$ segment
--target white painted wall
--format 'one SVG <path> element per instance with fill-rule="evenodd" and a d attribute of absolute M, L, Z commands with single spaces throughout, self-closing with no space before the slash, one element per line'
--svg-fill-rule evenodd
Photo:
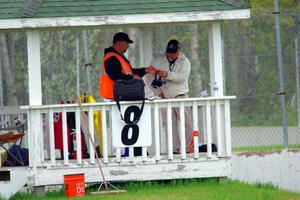
<path fill-rule="evenodd" d="M 270 152 L 250 152 L 238 154 L 233 155 L 231 160 L 232 164 L 230 179 L 245 181 L 249 183 L 270 183 L 273 185 L 277 186 L 281 189 L 283 189 L 295 192 L 300 192 L 300 151 L 292 151 L 282 150 L 284 151 Z"/>

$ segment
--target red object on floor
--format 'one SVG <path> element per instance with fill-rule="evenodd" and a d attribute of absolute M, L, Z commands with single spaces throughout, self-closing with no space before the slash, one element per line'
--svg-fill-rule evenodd
<path fill-rule="evenodd" d="M 80 174 L 76 174 L 64 175 L 64 177 L 65 193 L 66 197 L 70 198 L 74 197 L 83 196 L 85 195 L 85 185 L 84 174 L 82 173 Z"/>
<path fill-rule="evenodd" d="M 190 153 L 194 153 L 194 137 L 198 137 L 199 136 L 199 132 L 196 130 L 193 131 L 193 136 L 190 143 L 188 148 Z"/>
<path fill-rule="evenodd" d="M 62 121 L 62 113 L 54 113 L 53 117 L 54 119 L 54 131 L 55 145 L 55 149 L 63 150 L 63 138 Z M 70 132 L 71 132 L 69 128 L 67 126 L 67 130 L 68 146 L 68 151 L 70 148 Z M 64 101 L 61 101 L 61 104 L 64 104 Z"/>

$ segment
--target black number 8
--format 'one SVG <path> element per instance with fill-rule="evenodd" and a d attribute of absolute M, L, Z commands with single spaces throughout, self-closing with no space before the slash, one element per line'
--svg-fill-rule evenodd
<path fill-rule="evenodd" d="M 122 130 L 121 137 L 122 143 L 125 145 L 132 145 L 136 143 L 138 139 L 139 133 L 139 128 L 136 122 L 139 118 L 141 114 L 141 111 L 139 107 L 137 106 L 129 106 L 125 111 L 124 116 L 124 120 L 126 124 L 123 128 Z M 132 136 L 130 139 L 128 133 L 130 128 L 131 130 L 132 128 Z M 131 119 L 131 113 L 133 113 L 133 119 Z"/>

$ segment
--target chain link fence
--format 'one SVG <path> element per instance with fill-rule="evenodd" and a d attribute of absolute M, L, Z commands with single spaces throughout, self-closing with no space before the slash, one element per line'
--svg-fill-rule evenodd
<path fill-rule="evenodd" d="M 279 97 L 278 69 L 275 42 L 274 16 L 272 14 L 272 9 L 251 10 L 251 20 L 226 21 L 222 23 L 223 57 L 225 80 L 225 94 L 238 96 L 231 104 L 232 133 L 233 147 L 250 146 L 283 145 L 283 138 L 281 124 L 281 113 Z M 63 100 L 73 102 L 79 89 L 83 93 L 91 92 L 98 99 L 99 77 L 104 49 L 111 46 L 113 34 L 119 31 L 127 32 L 134 41 L 128 50 L 127 55 L 133 67 L 141 67 L 140 53 L 139 28 L 127 28 L 123 29 L 88 29 L 85 34 L 83 30 L 44 31 L 40 32 L 41 52 L 43 104 L 59 104 Z M 190 77 L 190 96 L 194 97 L 199 95 L 201 91 L 209 89 L 208 23 L 201 23 L 197 24 L 157 25 L 149 27 L 152 32 L 153 58 L 164 52 L 168 40 L 175 38 L 181 42 L 182 50 L 190 59 L 192 66 Z M 22 32 L 2 32 L 0 36 L 0 106 L 19 106 L 28 104 L 27 46 L 26 33 Z M 299 20 L 299 13 L 295 10 L 283 10 L 281 16 L 281 35 L 285 73 L 285 86 L 288 130 L 289 134 L 289 144 L 300 144 L 299 113 L 299 95 L 296 90 L 300 87 L 297 81 L 298 65 L 297 55 L 300 50 Z"/>

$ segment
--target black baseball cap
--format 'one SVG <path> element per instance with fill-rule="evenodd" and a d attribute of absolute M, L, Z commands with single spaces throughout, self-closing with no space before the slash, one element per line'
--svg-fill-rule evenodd
<path fill-rule="evenodd" d="M 175 53 L 179 50 L 177 49 L 180 49 L 180 44 L 177 40 L 173 39 L 169 41 L 167 45 L 166 52 L 169 53 Z"/>
<path fill-rule="evenodd" d="M 128 34 L 127 34 L 123 32 L 120 32 L 116 33 L 113 37 L 113 42 L 120 41 L 126 41 L 128 43 L 133 43 L 133 41 L 129 38 Z"/>

